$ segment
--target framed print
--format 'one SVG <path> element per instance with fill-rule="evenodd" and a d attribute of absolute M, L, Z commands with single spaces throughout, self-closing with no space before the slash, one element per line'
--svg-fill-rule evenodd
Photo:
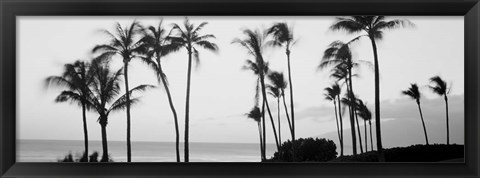
<path fill-rule="evenodd" d="M 100 176 L 155 177 L 272 177 L 283 176 L 292 177 L 371 176 L 394 177 L 425 176 L 478 177 L 478 83 L 479 6 L 476 0 L 458 2 L 449 0 L 437 1 L 287 1 L 164 1 L 28 1 L 1 1 L 1 74 L 0 165 L 2 177 Z"/>

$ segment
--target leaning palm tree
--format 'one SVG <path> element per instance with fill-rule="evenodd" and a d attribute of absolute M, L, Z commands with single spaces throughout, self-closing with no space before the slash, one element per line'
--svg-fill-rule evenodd
<path fill-rule="evenodd" d="M 352 130 L 357 130 L 358 137 L 354 137 L 355 139 L 357 138 L 359 139 L 359 143 L 360 151 L 362 154 L 363 152 L 362 140 L 360 128 L 358 120 L 358 115 L 356 111 L 357 99 L 351 95 L 350 91 L 347 91 L 347 92 L 343 98 L 342 97 L 341 101 L 344 105 L 345 106 L 349 106 L 350 112 L 352 113 L 353 119 L 352 121 L 351 119 L 351 128 Z M 355 136 L 355 132 L 353 132 L 351 137 Z M 357 128 L 355 129 L 355 122 Z M 352 124 L 353 122 L 353 126 Z M 352 117 L 351 118 L 352 120 Z"/>
<path fill-rule="evenodd" d="M 425 138 L 427 146 L 428 144 L 429 146 L 428 135 L 427 137 L 427 132 L 424 120 L 421 108 L 420 103 L 421 94 L 417 85 L 418 84 L 411 84 L 410 88 L 409 88 L 406 90 L 402 91 L 402 94 L 410 97 L 410 98 L 415 100 L 417 104 L 419 110 L 420 116 L 422 122 Z"/>
<path fill-rule="evenodd" d="M 279 89 L 280 96 L 283 100 L 283 103 L 285 111 L 286 118 L 289 126 L 290 132 L 292 136 L 292 140 L 294 137 L 292 124 L 289 115 L 288 110 L 285 99 L 285 89 L 287 88 L 288 84 L 284 77 L 284 74 L 280 72 L 279 72 L 271 71 L 273 72 L 269 72 L 269 73 L 267 76 L 270 82 L 274 87 Z"/>
<path fill-rule="evenodd" d="M 88 162 L 88 133 L 86 115 L 86 110 L 91 109 L 91 104 L 88 102 L 87 97 L 89 92 L 89 86 L 92 80 L 90 75 L 88 75 L 89 71 L 89 63 L 82 61 L 78 60 L 71 64 L 65 64 L 63 73 L 59 76 L 51 76 L 46 79 L 46 85 L 49 86 L 53 85 L 67 89 L 63 91 L 56 97 L 55 102 L 65 102 L 69 101 L 72 103 L 77 103 L 82 109 L 83 126 L 84 138 L 84 154 L 82 158 L 81 157 L 81 162 Z"/>
<path fill-rule="evenodd" d="M 368 108 L 366 104 L 362 100 L 358 99 L 357 100 L 357 108 L 356 110 L 358 115 L 364 120 L 365 134 L 365 150 L 367 153 L 367 147 L 368 149 L 367 143 L 368 137 L 367 139 L 367 134 L 366 121 L 370 122 L 369 123 L 370 133 L 371 151 L 373 151 L 373 139 L 371 122 L 372 116 L 371 112 Z"/>
<path fill-rule="evenodd" d="M 262 54 L 263 56 L 263 49 L 265 46 L 265 39 L 266 35 L 257 30 L 253 31 L 249 29 L 245 29 L 243 32 L 246 37 L 245 39 L 234 39 L 232 42 L 240 45 L 247 49 L 249 55 L 252 55 L 255 59 L 254 61 L 250 60 L 246 61 L 252 65 L 257 66 L 254 72 L 258 77 L 260 81 L 261 90 L 263 101 L 267 109 L 268 114 L 271 121 L 277 148 L 278 152 L 280 149 L 280 144 L 278 139 L 276 130 L 273 119 L 268 102 L 265 82 L 265 78 L 266 74 L 265 69 L 267 68 L 267 64 L 264 60 Z"/>
<path fill-rule="evenodd" d="M 431 78 L 430 77 L 430 82 L 433 83 L 433 86 L 429 86 L 435 94 L 440 95 L 438 96 L 443 96 L 445 101 L 446 107 L 446 120 L 447 138 L 447 145 L 449 145 L 449 125 L 448 106 L 448 99 L 447 95 L 450 91 L 447 87 L 447 83 L 439 76 L 435 76 Z"/>
<path fill-rule="evenodd" d="M 113 33 L 107 30 L 102 30 L 109 38 L 109 43 L 95 46 L 92 51 L 95 53 L 98 52 L 102 55 L 110 56 L 117 55 L 121 56 L 123 61 L 124 79 L 126 100 L 130 100 L 128 76 L 128 69 L 129 63 L 132 59 L 139 58 L 139 54 L 143 53 L 145 49 L 141 44 L 142 42 L 138 39 L 140 34 L 142 30 L 138 22 L 135 21 L 127 27 L 122 27 L 117 21 L 116 26 L 116 32 Z M 131 129 L 130 102 L 126 102 L 127 129 L 127 162 L 131 162 Z"/>
<path fill-rule="evenodd" d="M 340 149 L 340 156 L 343 156 L 343 122 L 341 119 L 341 111 L 337 112 L 337 101 L 340 103 L 341 102 L 336 99 L 339 99 L 339 96 L 341 92 L 341 89 L 338 83 L 336 83 L 331 86 L 324 89 L 327 92 L 323 95 L 325 95 L 325 99 L 329 101 L 333 101 L 335 111 L 335 115 L 337 130 L 338 135 L 339 139 Z M 339 108 L 340 110 L 340 105 L 339 106 L 338 110 Z M 340 114 L 340 118 L 339 120 L 339 116 Z"/>
<path fill-rule="evenodd" d="M 200 61 L 198 48 L 202 48 L 214 52 L 218 52 L 218 46 L 209 40 L 216 38 L 211 34 L 201 35 L 200 33 L 203 27 L 209 23 L 203 22 L 195 27 L 194 24 L 190 23 L 189 19 L 185 17 L 183 28 L 177 24 L 173 24 L 173 30 L 174 34 L 170 38 L 172 39 L 172 43 L 179 46 L 185 47 L 188 54 L 187 84 L 186 94 L 185 111 L 185 125 L 184 156 L 185 162 L 189 162 L 189 121 L 190 99 L 190 88 L 192 61 L 192 56 L 198 65 Z"/>
<path fill-rule="evenodd" d="M 264 151 L 262 140 L 262 134 L 261 119 L 262 115 L 259 107 L 257 106 L 255 106 L 250 112 L 246 114 L 248 118 L 250 118 L 257 122 L 259 132 L 260 142 L 261 156 L 261 160 L 263 161 L 266 159 L 263 156 L 263 149 Z"/>
<path fill-rule="evenodd" d="M 379 75 L 380 71 L 378 61 L 378 56 L 377 51 L 376 40 L 381 40 L 383 37 L 383 31 L 389 29 L 393 29 L 410 25 L 414 25 L 410 21 L 397 19 L 386 21 L 384 16 L 352 16 L 348 17 L 338 17 L 335 23 L 329 28 L 332 30 L 343 30 L 351 34 L 362 32 L 366 32 L 366 35 L 362 35 L 354 39 L 358 39 L 363 36 L 368 36 L 371 42 L 372 46 L 374 59 L 375 93 L 375 118 L 376 134 L 378 154 L 379 161 L 385 161 L 383 150 L 381 135 L 380 119 L 380 86 Z"/>
<path fill-rule="evenodd" d="M 104 162 L 108 162 L 109 158 L 108 149 L 107 134 L 106 127 L 108 123 L 108 117 L 111 112 L 123 110 L 128 106 L 138 102 L 139 98 L 128 98 L 126 94 L 122 95 L 115 100 L 113 99 L 121 93 L 120 87 L 120 83 L 123 75 L 123 67 L 116 71 L 113 71 L 110 69 L 108 60 L 101 59 L 97 58 L 92 63 L 91 72 L 90 74 L 93 78 L 91 88 L 88 99 L 94 109 L 98 112 L 99 116 L 98 121 L 101 127 L 102 143 L 103 155 L 101 161 Z M 127 92 L 129 97 L 134 92 L 144 91 L 150 88 L 152 88 L 155 86 L 147 85 L 141 85 L 134 88 Z"/>
<path fill-rule="evenodd" d="M 290 55 L 292 46 L 296 43 L 296 41 L 293 36 L 293 28 L 289 27 L 287 23 L 283 22 L 279 23 L 276 23 L 271 27 L 267 30 L 267 35 L 268 34 L 272 35 L 274 39 L 271 44 L 275 45 L 276 46 L 284 46 L 285 48 L 285 53 L 287 57 L 288 74 L 288 78 L 290 86 L 290 105 L 291 121 L 292 143 L 296 142 L 295 141 L 295 126 L 294 107 L 293 86 L 292 81 L 291 74 Z M 293 156 L 293 160 L 295 160 L 295 154 Z M 295 153 L 296 152 L 294 150 L 293 153 Z M 293 143 L 292 146 L 294 145 Z"/>
<path fill-rule="evenodd" d="M 267 85 L 268 91 L 269 89 L 268 94 L 269 94 L 274 98 L 277 100 L 277 110 L 278 134 L 278 139 L 281 144 L 281 128 L 280 111 L 280 103 L 281 93 L 280 89 L 271 85 Z"/>
<path fill-rule="evenodd" d="M 157 77 L 159 83 L 163 84 L 164 88 L 166 92 L 170 108 L 173 115 L 174 123 L 175 127 L 176 159 L 177 162 L 180 162 L 180 157 L 179 138 L 180 138 L 178 122 L 177 113 L 175 109 L 169 87 L 167 80 L 167 77 L 163 70 L 161 63 L 161 58 L 167 55 L 172 52 L 179 50 L 181 46 L 171 42 L 168 36 L 170 33 L 167 34 L 165 30 L 162 26 L 162 20 L 158 24 L 157 28 L 150 26 L 144 30 L 144 36 L 142 41 L 147 53 L 146 58 L 142 58 L 146 64 L 150 66 L 155 73 Z"/>

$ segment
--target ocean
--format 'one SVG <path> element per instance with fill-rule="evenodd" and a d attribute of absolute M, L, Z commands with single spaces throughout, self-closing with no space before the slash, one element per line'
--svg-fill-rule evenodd
<path fill-rule="evenodd" d="M 190 162 L 260 162 L 260 149 L 259 143 L 212 143 L 190 142 Z M 68 154 L 79 155 L 84 151 L 84 142 L 81 140 L 17 140 L 17 162 L 57 162 Z M 132 143 L 132 162 L 176 162 L 175 149 L 175 142 L 142 142 L 136 141 Z M 126 142 L 122 141 L 108 141 L 109 153 L 115 162 L 127 162 Z M 100 157 L 102 154 L 101 141 L 89 141 L 89 153 L 98 152 Z M 267 144 L 267 158 L 272 157 L 276 149 L 274 144 Z M 183 147 L 183 143 L 180 143 L 180 151 L 182 161 L 184 156 Z"/>

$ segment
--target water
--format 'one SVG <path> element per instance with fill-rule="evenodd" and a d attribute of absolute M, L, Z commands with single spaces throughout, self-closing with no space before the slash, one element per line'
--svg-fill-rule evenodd
<path fill-rule="evenodd" d="M 190 162 L 260 162 L 260 149 L 258 143 L 190 143 Z M 66 154 L 71 153 L 75 156 L 83 152 L 84 146 L 84 142 L 80 140 L 79 141 L 67 140 L 17 140 L 17 162 L 56 162 L 60 159 L 63 159 Z M 172 162 L 176 161 L 175 150 L 175 142 L 132 142 L 132 162 Z M 126 142 L 120 141 L 109 141 L 108 144 L 109 153 L 115 162 L 126 162 Z M 89 154 L 97 150 L 101 156 L 102 152 L 101 141 L 89 141 Z M 267 144 L 267 158 L 271 157 L 275 151 L 275 144 Z M 183 160 L 183 143 L 180 143 L 180 150 L 181 160 Z"/>

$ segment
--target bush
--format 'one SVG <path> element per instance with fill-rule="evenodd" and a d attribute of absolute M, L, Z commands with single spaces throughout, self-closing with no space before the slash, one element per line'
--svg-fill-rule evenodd
<path fill-rule="evenodd" d="M 336 144 L 331 140 L 314 138 L 300 138 L 295 141 L 295 150 L 296 160 L 294 161 L 301 162 L 324 162 L 329 161 L 336 158 L 337 154 L 336 149 Z M 280 148 L 279 152 L 274 153 L 274 156 L 268 161 L 277 162 L 292 162 L 292 154 L 293 152 L 292 147 L 292 143 L 289 139 L 289 141 L 283 143 Z"/>
<path fill-rule="evenodd" d="M 56 160 L 59 162 L 98 162 L 99 153 L 95 151 L 89 156 L 86 155 L 86 153 L 80 154 L 76 154 L 75 157 L 75 159 L 71 152 L 68 154 L 62 159 Z M 107 162 L 114 162 L 110 155 Z"/>

